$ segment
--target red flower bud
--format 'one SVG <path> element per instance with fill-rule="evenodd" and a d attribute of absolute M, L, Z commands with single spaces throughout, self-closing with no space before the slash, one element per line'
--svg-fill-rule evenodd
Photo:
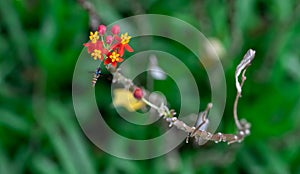
<path fill-rule="evenodd" d="M 104 25 L 99 25 L 98 27 L 98 31 L 100 35 L 104 35 L 106 31 L 106 26 Z"/>
<path fill-rule="evenodd" d="M 111 44 L 113 40 L 113 36 L 109 35 L 107 35 L 106 38 L 106 42 L 107 44 Z"/>
<path fill-rule="evenodd" d="M 140 88 L 135 88 L 134 92 L 133 93 L 134 98 L 137 98 L 135 99 L 139 100 L 143 97 L 144 93 L 143 95 L 143 90 Z"/>
<path fill-rule="evenodd" d="M 112 34 L 116 35 L 119 34 L 120 30 L 120 26 L 119 25 L 115 25 L 113 26 L 112 26 L 111 30 Z"/>

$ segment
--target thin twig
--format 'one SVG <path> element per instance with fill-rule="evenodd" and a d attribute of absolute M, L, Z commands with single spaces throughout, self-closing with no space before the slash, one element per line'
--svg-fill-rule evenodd
<path fill-rule="evenodd" d="M 142 98 L 142 101 L 149 106 L 154 109 L 158 111 L 160 109 L 155 105 L 153 104 L 149 101 L 144 98 Z"/>
<path fill-rule="evenodd" d="M 207 121 L 207 116 L 210 109 L 212 108 L 213 104 L 211 103 L 210 102 L 207 106 L 207 107 L 204 112 L 200 112 L 199 116 L 201 116 L 201 121 L 202 121 L 195 129 L 191 134 L 190 136 L 193 137 L 195 134 L 196 130 L 199 130 L 202 126 L 206 124 L 208 120 Z"/>
<path fill-rule="evenodd" d="M 234 102 L 233 113 L 234 118 L 236 126 L 237 126 L 238 130 L 243 130 L 243 127 L 240 122 L 238 118 L 237 110 L 239 98 L 241 97 L 242 90 L 242 86 L 243 86 L 246 79 L 246 78 L 245 74 L 248 67 L 251 63 L 254 58 L 255 54 L 255 51 L 251 49 L 247 51 L 247 52 L 240 63 L 237 67 L 236 69 L 235 76 L 237 92 L 236 97 Z M 242 72 L 241 84 L 239 81 L 239 77 L 241 73 Z"/>

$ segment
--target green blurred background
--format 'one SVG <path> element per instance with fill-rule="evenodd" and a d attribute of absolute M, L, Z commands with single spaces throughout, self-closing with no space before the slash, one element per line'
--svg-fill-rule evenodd
<path fill-rule="evenodd" d="M 252 123 L 251 136 L 247 137 L 243 143 L 231 145 L 209 143 L 200 147 L 185 143 L 168 154 L 151 160 L 133 161 L 119 159 L 103 152 L 90 142 L 83 133 L 76 119 L 72 103 L 72 76 L 76 61 L 83 48 L 82 44 L 88 40 L 89 29 L 89 15 L 76 0 L 55 1 L 21 0 L 0 0 L 0 84 L 0 173 L 47 173 L 51 174 L 62 173 L 189 173 L 273 173 L 300 173 L 300 75 L 298 71 L 300 67 L 300 2 L 296 0 L 247 0 L 228 1 L 216 0 L 211 1 L 159 0 L 104 0 L 92 2 L 100 18 L 100 22 L 107 25 L 119 19 L 133 15 L 149 13 L 169 15 L 183 20 L 193 25 L 209 38 L 213 38 L 223 50 L 221 57 L 227 81 L 227 99 L 225 115 L 219 128 L 222 132 L 234 133 L 235 129 L 232 117 L 232 104 L 235 96 L 234 77 L 235 67 L 249 48 L 256 50 L 256 58 L 247 72 L 248 81 L 246 81 L 239 107 L 239 115 Z M 170 52 L 178 57 L 182 57 L 201 85 L 201 108 L 205 108 L 206 102 L 210 102 L 210 90 L 206 78 L 199 74 L 205 73 L 191 52 L 179 44 L 171 44 L 163 39 L 159 39 L 148 49 L 157 49 Z M 112 118 L 106 118 L 112 127 L 121 129 L 124 135 L 136 134 L 137 139 L 154 137 L 164 132 L 153 131 L 153 127 L 145 128 L 130 126 L 126 127 L 122 126 Z M 177 109 L 181 103 L 176 98 L 176 90 L 166 88 L 171 82 L 158 82 L 156 87 L 164 92 L 173 108 Z M 96 90 L 110 91 L 110 83 L 104 82 L 97 85 Z M 109 116 L 116 115 L 114 109 L 104 106 L 100 111 Z M 107 92 L 97 100 L 104 100 L 110 105 L 111 95 Z M 133 40 L 132 46 L 138 49 L 138 43 Z M 123 144 L 118 144 L 121 150 Z"/>

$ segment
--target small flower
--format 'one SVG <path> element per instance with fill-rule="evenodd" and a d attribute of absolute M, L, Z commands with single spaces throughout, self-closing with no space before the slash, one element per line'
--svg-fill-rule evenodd
<path fill-rule="evenodd" d="M 107 44 L 111 44 L 113 40 L 113 36 L 109 35 L 107 35 L 106 38 L 106 42 Z"/>
<path fill-rule="evenodd" d="M 83 44 L 84 46 L 88 48 L 88 53 L 90 53 L 94 51 L 96 49 L 100 50 L 103 49 L 103 43 L 100 41 L 98 40 L 94 43 L 91 41 L 88 42 Z"/>
<path fill-rule="evenodd" d="M 91 52 L 91 56 L 95 59 L 93 60 L 97 60 L 97 58 L 101 60 L 103 60 L 102 54 L 100 53 L 102 53 L 101 50 L 99 50 L 95 49 L 93 52 L 92 54 Z"/>
<path fill-rule="evenodd" d="M 120 26 L 118 25 L 114 25 L 111 29 L 112 34 L 116 35 L 119 34 L 120 30 Z"/>
<path fill-rule="evenodd" d="M 131 38 L 132 37 L 127 35 L 129 34 L 126 32 L 126 33 L 121 35 L 121 42 L 124 46 L 124 44 L 128 44 Z"/>
<path fill-rule="evenodd" d="M 142 99 L 142 98 L 144 94 L 143 95 L 143 90 L 140 88 L 136 88 L 133 93 L 134 98 L 138 100 Z"/>
<path fill-rule="evenodd" d="M 94 32 L 95 33 L 91 32 L 90 31 L 90 36 L 89 37 L 92 42 L 92 43 L 96 43 L 99 38 L 98 31 Z"/>
<path fill-rule="evenodd" d="M 98 59 L 103 60 L 103 54 L 108 54 L 108 50 L 104 48 L 103 49 L 103 44 L 102 42 L 98 40 L 98 41 L 95 42 L 97 43 L 92 43 L 94 42 L 90 41 L 84 44 L 85 47 L 87 47 L 89 55 L 90 53 L 91 55 L 95 60 Z"/>
<path fill-rule="evenodd" d="M 119 42 L 112 46 L 113 51 L 114 49 L 118 49 L 119 51 L 119 53 L 122 57 L 124 54 L 124 49 L 125 49 L 130 52 L 133 52 L 133 49 L 129 46 L 128 42 L 129 44 L 131 37 L 130 35 L 129 37 L 127 31 L 126 33 L 121 35 L 121 38 L 117 37 L 116 36 L 116 40 L 119 40 L 117 41 Z"/>
<path fill-rule="evenodd" d="M 115 52 L 111 52 L 113 53 L 109 55 L 109 58 L 113 61 L 111 62 L 116 62 L 114 61 L 119 62 L 120 60 L 119 61 L 120 57 L 119 58 L 120 55 Z"/>
<path fill-rule="evenodd" d="M 119 54 L 114 51 L 115 52 L 109 53 L 108 53 L 107 57 L 104 63 L 106 65 L 111 63 L 111 65 L 115 67 L 117 66 L 117 62 L 122 62 L 123 60 L 124 59 L 120 57 L 120 54 Z"/>
<path fill-rule="evenodd" d="M 101 36 L 103 36 L 105 34 L 106 30 L 106 26 L 104 25 L 99 25 L 98 27 L 98 31 Z"/>

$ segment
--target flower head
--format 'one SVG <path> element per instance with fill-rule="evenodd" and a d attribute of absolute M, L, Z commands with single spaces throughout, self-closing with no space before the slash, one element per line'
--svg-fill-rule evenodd
<path fill-rule="evenodd" d="M 98 31 L 94 32 L 95 33 L 91 32 L 90 31 L 90 36 L 89 37 L 92 43 L 96 43 L 99 38 Z"/>
<path fill-rule="evenodd" d="M 91 41 L 88 42 L 83 44 L 84 46 L 88 48 L 88 53 L 92 53 L 95 49 L 98 49 L 99 50 L 103 48 L 103 43 L 102 42 L 98 40 L 99 41 L 97 41 L 94 43 Z"/>
<path fill-rule="evenodd" d="M 98 41 L 95 42 L 97 43 L 92 43 L 94 42 L 90 41 L 84 44 L 85 47 L 87 47 L 89 55 L 90 53 L 92 57 L 96 60 L 98 59 L 103 60 L 104 57 L 102 56 L 108 54 L 108 50 L 104 48 L 103 49 L 103 44 L 102 42 L 98 40 Z"/>
<path fill-rule="evenodd" d="M 127 35 L 129 34 L 126 32 L 126 33 L 121 35 L 121 44 L 124 44 L 122 45 L 127 44 L 128 44 L 131 38 L 132 37 Z"/>
<path fill-rule="evenodd" d="M 114 50 L 112 53 L 108 53 L 107 56 L 107 57 L 104 63 L 106 65 L 111 63 L 112 66 L 116 67 L 117 63 L 118 62 L 122 62 L 123 60 L 124 59 L 119 56 L 121 55 L 116 52 Z"/>
<path fill-rule="evenodd" d="M 121 35 L 121 39 L 120 37 L 116 37 L 116 39 L 118 42 L 114 45 L 112 47 L 113 50 L 118 49 L 119 51 L 119 53 L 122 57 L 124 54 L 125 49 L 129 52 L 133 52 L 133 50 L 129 45 L 128 43 L 130 42 L 131 36 L 129 36 L 127 32 L 126 33 Z"/>
<path fill-rule="evenodd" d="M 101 50 L 99 50 L 95 49 L 93 52 L 92 54 L 91 52 L 91 56 L 95 59 L 94 60 L 100 59 L 101 60 L 103 60 L 102 54 Z"/>
<path fill-rule="evenodd" d="M 122 62 L 123 60 L 122 56 L 124 55 L 124 51 L 126 50 L 133 53 L 133 49 L 129 46 L 129 41 L 130 43 L 131 36 L 129 36 L 127 32 L 122 34 L 120 34 L 120 26 L 118 25 L 113 25 L 111 29 L 111 34 L 107 34 L 107 29 L 105 25 L 98 25 L 98 30 L 94 32 L 90 32 L 89 40 L 88 42 L 83 44 L 87 49 L 88 52 L 93 59 L 98 60 L 104 61 L 104 65 L 110 64 L 114 67 L 116 67 L 118 62 Z"/>

